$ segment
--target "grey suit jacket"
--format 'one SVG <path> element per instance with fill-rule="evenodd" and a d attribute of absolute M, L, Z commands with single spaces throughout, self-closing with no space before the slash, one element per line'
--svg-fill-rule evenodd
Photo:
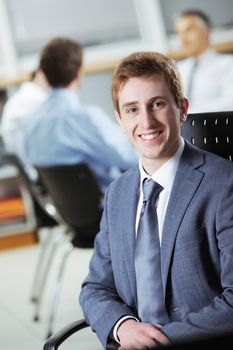
<path fill-rule="evenodd" d="M 161 249 L 161 257 L 163 285 L 165 302 L 170 322 L 162 327 L 162 331 L 173 341 L 179 341 L 224 332 L 233 331 L 233 164 L 228 161 L 197 148 L 186 142 L 185 146 L 175 178 L 165 218 L 162 236 Z M 106 194 L 104 211 L 101 223 L 100 233 L 97 235 L 94 252 L 91 260 L 89 273 L 83 284 L 80 296 L 80 302 L 86 319 L 98 336 L 105 348 L 112 328 L 119 318 L 125 315 L 137 316 L 137 309 L 136 286 L 134 265 L 135 221 L 136 211 L 139 192 L 139 170 L 137 166 L 124 173 L 118 180 L 111 184 Z"/>

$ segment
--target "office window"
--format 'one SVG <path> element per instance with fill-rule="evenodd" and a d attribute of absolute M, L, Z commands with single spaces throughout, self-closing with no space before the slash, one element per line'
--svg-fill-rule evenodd
<path fill-rule="evenodd" d="M 138 26 L 134 0 L 61 0 L 5 0 L 5 3 L 9 17 L 13 37 L 18 57 L 38 52 L 45 43 L 54 36 L 68 36 L 80 40 L 85 47 L 96 46 L 110 43 L 140 39 L 140 32 Z"/>

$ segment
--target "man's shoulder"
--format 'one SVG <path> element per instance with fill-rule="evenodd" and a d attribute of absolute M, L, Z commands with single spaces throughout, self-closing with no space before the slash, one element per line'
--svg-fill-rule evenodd
<path fill-rule="evenodd" d="M 109 185 L 109 188 L 110 192 L 116 192 L 120 190 L 127 189 L 130 183 L 131 184 L 133 182 L 138 180 L 139 178 L 140 173 L 139 172 L 139 168 L 137 164 L 126 171 L 116 179 Z"/>
<path fill-rule="evenodd" d="M 186 80 L 189 75 L 190 71 L 190 70 L 193 64 L 193 60 L 190 58 L 184 58 L 178 61 L 177 62 L 177 66 L 180 73 L 182 77 L 182 79 Z"/>
<path fill-rule="evenodd" d="M 212 50 L 208 56 L 206 56 L 205 64 L 209 67 L 213 67 L 215 70 L 218 69 L 222 69 L 223 73 L 226 69 L 229 75 L 233 70 L 233 54 L 223 53 L 215 51 Z"/>
<path fill-rule="evenodd" d="M 205 157 L 208 163 L 208 166 L 218 169 L 220 173 L 223 173 L 224 169 L 226 172 L 230 172 L 231 176 L 233 173 L 233 162 L 224 157 L 211 152 L 206 151 L 204 152 L 205 156 Z"/>
<path fill-rule="evenodd" d="M 184 58 L 177 61 L 177 65 L 179 68 L 183 68 L 182 69 L 187 67 L 188 68 L 191 66 L 192 62 L 191 58 L 187 57 L 188 58 Z"/>
<path fill-rule="evenodd" d="M 185 145 L 184 154 L 182 158 L 189 162 L 190 160 L 192 164 L 194 162 L 197 166 L 206 167 L 212 171 L 219 172 L 221 172 L 220 173 L 224 171 L 228 172 L 233 173 L 233 162 L 224 157 L 203 149 L 191 144 L 189 141 L 185 140 Z"/>
<path fill-rule="evenodd" d="M 208 151 L 202 150 L 200 150 L 204 157 L 204 161 L 203 166 L 205 170 L 205 172 L 210 174 L 210 176 L 214 176 L 215 178 L 224 179 L 228 179 L 233 178 L 233 162 L 224 157 Z"/>

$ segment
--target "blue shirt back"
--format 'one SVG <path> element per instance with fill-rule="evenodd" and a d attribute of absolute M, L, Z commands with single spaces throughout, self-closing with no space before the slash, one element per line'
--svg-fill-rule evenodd
<path fill-rule="evenodd" d="M 120 175 L 120 169 L 125 170 L 137 163 L 138 157 L 126 136 L 121 130 L 117 123 L 110 119 L 99 107 L 93 106 L 86 106 L 81 104 L 76 93 L 64 88 L 52 89 L 47 99 L 27 120 L 27 125 L 25 125 L 25 152 L 31 163 L 40 166 L 71 164 L 84 162 L 92 169 L 103 191 L 110 182 Z"/>

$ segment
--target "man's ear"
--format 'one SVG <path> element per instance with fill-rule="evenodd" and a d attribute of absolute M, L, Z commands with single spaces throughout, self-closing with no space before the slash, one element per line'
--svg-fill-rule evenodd
<path fill-rule="evenodd" d="M 188 98 L 184 97 L 182 100 L 180 110 L 180 120 L 182 124 L 187 118 L 187 116 L 189 104 Z"/>
<path fill-rule="evenodd" d="M 83 78 L 83 74 L 84 76 L 82 69 L 79 69 L 77 72 L 76 79 L 79 86 Z"/>
<path fill-rule="evenodd" d="M 120 118 L 121 119 L 119 114 L 115 109 L 114 113 L 115 111 L 115 117 L 119 123 Z"/>
<path fill-rule="evenodd" d="M 120 114 L 115 110 L 115 117 L 117 121 L 120 125 L 122 128 L 122 122 Z"/>
<path fill-rule="evenodd" d="M 125 131 L 124 126 L 122 122 L 122 119 L 119 113 L 115 110 L 115 117 L 120 126 L 123 131 L 124 133 Z"/>

